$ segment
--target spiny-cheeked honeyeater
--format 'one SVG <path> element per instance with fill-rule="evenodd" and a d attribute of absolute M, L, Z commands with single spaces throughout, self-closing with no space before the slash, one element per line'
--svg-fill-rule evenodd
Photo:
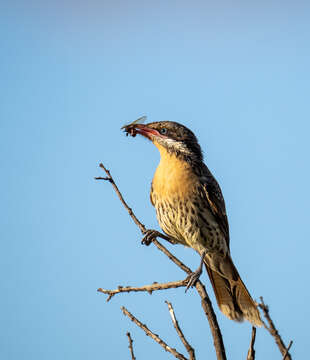
<path fill-rule="evenodd" d="M 155 208 L 159 224 L 163 231 L 176 242 L 195 249 L 202 257 L 205 252 L 204 261 L 220 310 L 230 319 L 240 321 L 245 319 L 258 327 L 262 324 L 257 306 L 251 297 L 231 259 L 229 244 L 229 229 L 224 200 L 220 187 L 208 168 L 204 163 L 201 149 L 196 137 L 189 129 L 179 123 L 166 121 L 145 124 L 136 124 L 124 129 L 132 135 L 140 134 L 152 141 L 159 151 L 161 156 L 160 162 L 157 168 L 152 182 L 150 198 Z"/>

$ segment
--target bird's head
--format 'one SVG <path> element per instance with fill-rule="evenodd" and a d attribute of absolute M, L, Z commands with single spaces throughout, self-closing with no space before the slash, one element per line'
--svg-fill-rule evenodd
<path fill-rule="evenodd" d="M 179 157 L 183 157 L 185 160 L 202 161 L 203 158 L 201 149 L 196 137 L 193 132 L 186 127 L 178 123 L 169 121 L 162 121 L 158 122 L 154 122 L 147 124 L 136 124 L 125 126 L 125 131 L 131 135 L 139 134 L 151 140 L 160 151 L 163 147 L 169 154 L 174 154 Z"/>

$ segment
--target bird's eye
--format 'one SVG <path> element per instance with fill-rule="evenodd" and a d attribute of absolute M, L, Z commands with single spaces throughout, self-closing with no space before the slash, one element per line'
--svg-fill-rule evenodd
<path fill-rule="evenodd" d="M 165 128 L 161 128 L 159 131 L 160 133 L 164 135 L 165 134 L 167 133 L 167 129 Z"/>

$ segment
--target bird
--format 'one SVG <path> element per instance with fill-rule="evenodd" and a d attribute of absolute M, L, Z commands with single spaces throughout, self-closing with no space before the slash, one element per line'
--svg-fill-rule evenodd
<path fill-rule="evenodd" d="M 262 322 L 257 306 L 242 280 L 231 258 L 230 249 L 229 227 L 223 194 L 217 181 L 207 166 L 204 162 L 202 150 L 194 133 L 185 126 L 179 123 L 170 121 L 161 121 L 144 124 L 135 122 L 124 127 L 126 133 L 135 136 L 139 134 L 151 141 L 160 152 L 160 161 L 151 183 L 150 200 L 155 209 L 158 222 L 162 230 L 172 241 L 194 249 L 201 257 L 201 265 L 193 275 L 189 283 L 192 287 L 202 271 L 202 263 L 204 263 L 213 288 L 216 300 L 220 310 L 227 317 L 238 322 L 245 320 L 249 321 L 253 326 L 261 326 Z"/>

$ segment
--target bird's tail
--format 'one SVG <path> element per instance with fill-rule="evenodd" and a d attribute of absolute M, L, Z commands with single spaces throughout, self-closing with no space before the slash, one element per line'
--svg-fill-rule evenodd
<path fill-rule="evenodd" d="M 229 319 L 241 322 L 242 320 L 247 320 L 255 326 L 261 326 L 262 324 L 257 306 L 250 295 L 230 257 L 228 256 L 221 260 L 221 273 L 214 271 L 208 264 L 209 262 L 206 256 L 205 263 L 206 267 L 211 283 L 213 287 L 217 302 L 220 309 Z"/>

